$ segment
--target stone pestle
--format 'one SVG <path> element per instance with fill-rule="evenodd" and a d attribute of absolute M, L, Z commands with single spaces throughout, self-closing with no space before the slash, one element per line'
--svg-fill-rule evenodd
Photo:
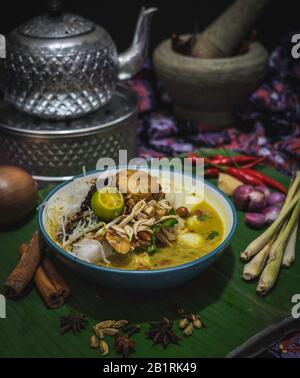
<path fill-rule="evenodd" d="M 226 9 L 219 17 L 208 26 L 198 38 L 192 52 L 193 57 L 206 58 L 219 58 L 232 56 L 246 37 L 250 35 L 251 32 L 255 23 L 259 18 L 264 8 L 272 0 L 236 0 L 233 4 Z"/>

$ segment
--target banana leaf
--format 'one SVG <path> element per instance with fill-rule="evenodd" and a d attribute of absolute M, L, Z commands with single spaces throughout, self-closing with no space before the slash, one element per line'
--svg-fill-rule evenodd
<path fill-rule="evenodd" d="M 243 266 L 239 258 L 240 253 L 260 232 L 247 228 L 244 213 L 238 212 L 238 227 L 230 246 L 217 262 L 194 280 L 182 286 L 158 292 L 143 294 L 134 294 L 123 291 L 121 287 L 119 291 L 115 291 L 93 285 L 85 281 L 63 266 L 56 264 L 61 273 L 70 286 L 72 291 L 70 298 L 64 306 L 56 310 L 47 309 L 33 284 L 16 300 L 7 300 L 6 309 L 6 319 L 0 319 L 0 357 L 101 357 L 100 350 L 92 350 L 89 346 L 89 340 L 92 333 L 92 326 L 102 319 L 125 319 L 141 325 L 141 332 L 133 337 L 136 343 L 136 351 L 130 356 L 135 357 L 223 357 L 265 328 L 289 316 L 292 308 L 292 297 L 300 291 L 300 232 L 297 241 L 296 261 L 290 269 L 282 269 L 276 286 L 268 296 L 260 297 L 255 294 L 256 283 L 247 283 L 241 280 Z M 174 320 L 174 328 L 179 335 L 178 320 L 175 310 L 177 306 L 183 307 L 190 312 L 199 313 L 207 328 L 194 331 L 193 336 L 183 337 L 179 345 L 170 345 L 165 350 L 161 345 L 153 346 L 151 340 L 145 339 L 145 333 L 149 328 L 149 322 L 157 320 L 164 315 Z M 0 231 L 0 283 L 2 287 L 5 279 L 15 266 L 19 258 L 18 246 L 29 239 L 37 226 L 36 213 L 17 227 Z M 79 334 L 60 334 L 59 323 L 60 316 L 68 315 L 71 310 L 85 314 L 89 321 L 88 327 Z M 262 171 L 288 186 L 289 178 L 271 168 L 263 167 Z M 113 348 L 114 338 L 106 336 L 110 349 L 109 357 L 118 357 Z M 39 192 L 42 199 L 51 188 L 47 188 Z"/>

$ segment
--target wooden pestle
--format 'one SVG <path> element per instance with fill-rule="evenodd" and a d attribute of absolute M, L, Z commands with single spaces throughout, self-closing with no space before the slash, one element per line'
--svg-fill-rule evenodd
<path fill-rule="evenodd" d="M 232 56 L 237 50 L 239 46 L 243 41 L 251 32 L 256 21 L 257 21 L 265 7 L 271 0 L 236 0 L 233 4 L 226 9 L 217 19 L 210 24 L 200 36 L 198 36 L 197 41 L 193 49 L 192 54 L 194 57 L 205 58 L 219 58 Z"/>

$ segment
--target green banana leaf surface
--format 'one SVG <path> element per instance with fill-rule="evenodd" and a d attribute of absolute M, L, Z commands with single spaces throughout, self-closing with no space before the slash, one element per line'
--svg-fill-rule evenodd
<path fill-rule="evenodd" d="M 89 345 L 92 328 L 98 321 L 109 319 L 124 319 L 141 325 L 141 332 L 132 337 L 136 344 L 136 350 L 131 357 L 223 357 L 258 332 L 291 314 L 293 296 L 300 292 L 300 236 L 298 235 L 295 264 L 289 269 L 282 269 L 276 286 L 267 297 L 259 297 L 255 292 L 257 283 L 247 283 L 241 280 L 243 265 L 240 261 L 240 252 L 261 233 L 245 226 L 245 214 L 238 211 L 238 227 L 230 246 L 218 261 L 195 279 L 182 286 L 158 292 L 137 294 L 123 291 L 121 286 L 119 291 L 111 290 L 88 283 L 63 266 L 55 262 L 58 269 L 71 288 L 71 296 L 64 306 L 55 310 L 47 309 L 33 283 L 18 300 L 6 300 L 6 319 L 0 319 L 0 357 L 90 357 L 101 358 L 100 349 L 92 350 Z M 158 320 L 164 315 L 174 320 L 174 329 L 180 337 L 182 334 L 178 327 L 178 317 L 175 310 L 178 306 L 183 307 L 189 312 L 199 313 L 207 328 L 194 331 L 191 337 L 183 337 L 178 345 L 171 344 L 165 349 L 160 345 L 153 346 L 152 341 L 146 338 L 145 334 L 149 328 L 149 322 Z M 20 225 L 0 232 L 0 283 L 2 288 L 6 278 L 16 265 L 19 259 L 18 247 L 23 242 L 28 242 L 37 226 L 37 218 L 35 213 Z M 79 313 L 84 313 L 89 321 L 87 328 L 78 334 L 67 333 L 61 336 L 59 324 L 60 317 L 68 315 L 71 309 Z M 273 177 L 288 187 L 289 178 L 271 168 L 261 167 L 261 171 Z M 107 357 L 118 357 L 113 346 L 115 338 L 106 336 L 111 351 Z M 51 188 L 39 191 L 42 199 Z"/>

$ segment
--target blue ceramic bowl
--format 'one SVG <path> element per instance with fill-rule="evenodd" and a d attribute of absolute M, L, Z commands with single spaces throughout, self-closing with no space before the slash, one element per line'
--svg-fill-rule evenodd
<path fill-rule="evenodd" d="M 40 207 L 38 217 L 39 228 L 42 235 L 54 254 L 61 262 L 83 278 L 99 285 L 124 290 L 146 291 L 162 289 L 174 287 L 194 278 L 219 258 L 229 244 L 234 234 L 237 224 L 237 216 L 235 208 L 230 200 L 226 195 L 213 185 L 199 178 L 192 177 L 197 180 L 200 180 L 204 186 L 204 193 L 206 201 L 214 207 L 220 215 L 224 223 L 224 237 L 222 242 L 218 247 L 208 254 L 189 263 L 174 267 L 164 269 L 145 271 L 124 270 L 94 265 L 77 258 L 65 251 L 53 241 L 48 232 L 48 217 L 49 209 L 57 199 L 62 197 L 65 193 L 70 191 L 70 186 L 80 181 L 93 176 L 97 176 L 99 172 L 94 171 L 84 175 L 78 176 L 72 180 L 66 182 L 60 185 L 50 192 L 46 198 L 44 203 L 45 205 Z"/>

